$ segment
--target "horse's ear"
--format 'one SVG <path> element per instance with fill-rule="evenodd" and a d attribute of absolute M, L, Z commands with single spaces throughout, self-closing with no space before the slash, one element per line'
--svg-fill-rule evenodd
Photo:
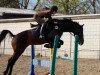
<path fill-rule="evenodd" d="M 70 18 L 68 19 L 72 21 L 72 18 Z"/>
<path fill-rule="evenodd" d="M 82 28 L 84 25 L 83 23 Z"/>

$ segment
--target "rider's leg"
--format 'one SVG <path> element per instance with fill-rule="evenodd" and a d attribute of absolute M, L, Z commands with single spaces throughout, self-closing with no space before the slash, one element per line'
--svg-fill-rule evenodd
<path fill-rule="evenodd" d="M 44 34 L 46 26 L 46 23 L 42 23 L 42 25 L 40 31 L 40 38 L 44 38 L 45 37 Z"/>
<path fill-rule="evenodd" d="M 44 24 L 42 24 L 40 31 L 40 38 L 43 38 L 44 36 L 43 31 L 44 33 Z"/>
<path fill-rule="evenodd" d="M 43 35 L 44 29 L 44 24 L 43 23 L 45 22 L 43 18 L 42 20 L 42 18 L 37 16 L 36 14 L 34 17 L 34 18 L 36 22 L 37 22 L 39 26 L 41 26 L 40 30 L 40 34 L 39 38 L 43 38 L 45 36 Z"/>

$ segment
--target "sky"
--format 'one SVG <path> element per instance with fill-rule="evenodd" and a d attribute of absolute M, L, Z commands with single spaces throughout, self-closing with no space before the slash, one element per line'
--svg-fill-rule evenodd
<path fill-rule="evenodd" d="M 37 2 L 37 0 L 29 0 L 28 10 L 29 9 L 33 9 L 35 6 Z"/>
<path fill-rule="evenodd" d="M 28 9 L 33 9 L 35 6 L 37 2 L 37 0 L 29 0 Z M 48 1 L 51 1 L 49 2 L 51 3 L 47 2 L 46 1 L 46 0 L 41 0 L 40 1 L 40 2 L 43 8 L 45 6 L 43 5 L 51 7 L 52 5 L 51 0 L 47 0 Z M 45 1 L 45 2 L 45 3 L 42 2 Z"/>

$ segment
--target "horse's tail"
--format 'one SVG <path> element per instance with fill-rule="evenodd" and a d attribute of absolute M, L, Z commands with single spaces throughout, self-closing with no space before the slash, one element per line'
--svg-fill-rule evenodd
<path fill-rule="evenodd" d="M 9 33 L 11 37 L 14 37 L 16 35 L 13 35 L 11 31 L 7 30 L 3 30 L 0 34 L 0 44 L 3 39 L 4 41 L 4 39 L 8 33 Z"/>

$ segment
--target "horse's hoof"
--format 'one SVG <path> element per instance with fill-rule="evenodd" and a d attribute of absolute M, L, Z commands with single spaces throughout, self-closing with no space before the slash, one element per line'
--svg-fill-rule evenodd
<path fill-rule="evenodd" d="M 61 39 L 59 42 L 62 46 L 64 43 Z"/>
<path fill-rule="evenodd" d="M 60 43 L 57 47 L 58 48 L 62 47 L 61 46 Z"/>

